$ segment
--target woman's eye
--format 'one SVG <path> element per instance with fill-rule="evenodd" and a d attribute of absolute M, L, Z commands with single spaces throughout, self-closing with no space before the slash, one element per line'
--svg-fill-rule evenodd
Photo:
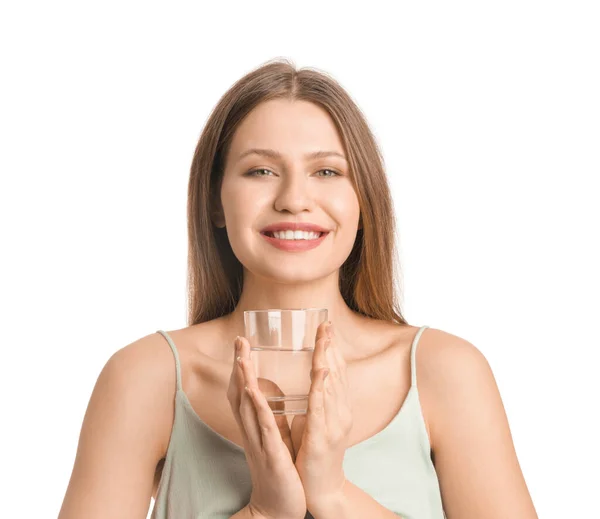
<path fill-rule="evenodd" d="M 246 175 L 249 176 L 264 176 L 262 175 L 257 175 L 258 172 L 269 171 L 271 170 L 269 170 L 264 168 L 260 168 L 258 169 L 252 170 L 247 173 Z"/>
<path fill-rule="evenodd" d="M 268 176 L 259 174 L 257 173 L 264 172 L 270 172 L 272 171 L 265 168 L 260 168 L 249 171 L 246 175 L 247 176 Z M 326 177 L 340 176 L 338 175 L 340 174 L 333 170 L 329 169 L 323 169 L 318 171 L 318 173 L 326 171 L 327 171 L 334 174 L 332 175 L 326 175 Z"/>
<path fill-rule="evenodd" d="M 332 175 L 326 175 L 329 176 L 339 176 L 339 172 L 338 174 L 336 171 L 329 169 L 323 169 L 318 172 L 324 171 L 328 171 L 332 173 L 334 174 Z"/>

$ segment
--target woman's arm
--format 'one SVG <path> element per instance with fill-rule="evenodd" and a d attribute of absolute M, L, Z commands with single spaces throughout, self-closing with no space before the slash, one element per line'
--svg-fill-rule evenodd
<path fill-rule="evenodd" d="M 537 519 L 537 515 L 518 461 L 502 399 L 491 368 L 483 354 L 473 345 L 464 339 L 439 330 L 430 330 L 429 343 L 419 375 L 419 386 L 426 388 L 431 405 L 430 425 L 436 470 L 439 478 L 444 509 L 448 519 L 505 519 L 510 516 L 522 519 Z M 433 338 L 431 332 L 440 336 Z"/>
<path fill-rule="evenodd" d="M 150 505 L 155 469 L 158 462 L 164 455 L 170 434 L 174 414 L 175 378 L 175 366 L 169 349 L 149 335 L 116 352 L 108 361 L 99 375 L 89 402 L 82 426 L 73 470 L 58 519 L 101 518 L 145 519 Z"/>

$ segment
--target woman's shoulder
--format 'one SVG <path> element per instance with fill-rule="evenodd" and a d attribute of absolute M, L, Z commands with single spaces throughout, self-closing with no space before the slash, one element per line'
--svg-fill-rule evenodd
<path fill-rule="evenodd" d="M 485 361 L 483 353 L 474 345 L 465 338 L 444 330 L 431 327 L 427 327 L 422 334 L 419 340 L 419 356 L 422 362 L 424 374 L 431 378 L 435 379 L 444 372 L 448 372 L 448 368 L 453 367 L 458 369 L 471 359 L 477 359 Z"/>
<path fill-rule="evenodd" d="M 419 331 L 424 328 L 418 340 L 418 354 L 417 356 L 422 363 L 428 365 L 432 363 L 437 365 L 446 363 L 448 357 L 454 357 L 458 355 L 478 352 L 481 353 L 475 346 L 465 339 L 447 331 L 429 326 L 418 326 L 406 324 L 388 323 L 387 328 L 389 335 L 392 339 L 391 343 L 395 345 L 403 344 L 409 348 L 411 347 Z"/>
<path fill-rule="evenodd" d="M 467 393 L 476 390 L 472 383 L 473 380 L 489 380 L 493 377 L 490 365 L 482 352 L 473 344 L 463 337 L 441 329 L 428 327 L 421 335 L 418 345 L 418 353 L 415 358 L 415 363 L 417 374 L 417 383 L 420 400 L 424 413 L 432 447 L 435 451 L 447 424 L 443 425 L 443 417 L 448 415 L 447 410 L 448 404 L 453 405 L 457 402 L 463 401 Z"/>
<path fill-rule="evenodd" d="M 147 334 L 126 345 L 114 353 L 107 362 L 104 369 L 110 372 L 113 380 L 120 380 L 121 390 L 129 398 L 136 399 L 138 405 L 145 407 L 154 416 L 154 423 L 152 429 L 158 437 L 154 439 L 161 445 L 161 452 L 166 452 L 170 438 L 174 417 L 174 404 L 177 387 L 176 365 L 173 353 L 168 343 L 162 335 L 156 331 Z M 177 335 L 176 331 L 167 333 L 171 335 Z"/>
<path fill-rule="evenodd" d="M 172 386 L 174 390 L 176 386 L 176 373 L 173 353 L 164 337 L 156 331 L 139 338 L 116 351 L 108 361 L 120 369 L 127 370 L 132 380 L 148 380 Z M 166 332 L 171 334 L 174 332 Z"/>

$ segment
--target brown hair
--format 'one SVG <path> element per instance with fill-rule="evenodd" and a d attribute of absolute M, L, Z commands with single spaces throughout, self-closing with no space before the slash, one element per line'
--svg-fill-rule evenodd
<path fill-rule="evenodd" d="M 243 284 L 243 268 L 231 249 L 225 228 L 216 228 L 211 219 L 218 205 L 226 156 L 236 128 L 250 111 L 263 101 L 280 98 L 310 101 L 326 109 L 340 133 L 350 167 L 350 175 L 359 203 L 361 224 L 352 251 L 340 269 L 339 276 L 340 292 L 349 308 L 368 317 L 405 324 L 397 297 L 400 292 L 396 275 L 395 220 L 392 200 L 380 151 L 361 111 L 344 89 L 330 75 L 312 68 L 297 69 L 292 61 L 285 59 L 270 60 L 242 77 L 223 95 L 210 115 L 194 152 L 189 181 L 187 214 L 188 222 L 188 326 L 208 321 L 233 312 L 240 297 Z"/>

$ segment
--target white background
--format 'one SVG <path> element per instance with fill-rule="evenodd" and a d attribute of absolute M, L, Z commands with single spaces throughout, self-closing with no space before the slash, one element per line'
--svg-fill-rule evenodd
<path fill-rule="evenodd" d="M 217 8 L 201 2 L 6 2 L 0 9 L 1 95 L 0 220 L 2 228 L 1 285 L 2 356 L 0 361 L 3 465 L 3 517 L 57 517 L 72 470 L 82 419 L 98 374 L 112 353 L 149 332 L 185 327 L 186 190 L 193 151 L 205 121 L 220 96 L 241 76 L 269 59 L 281 56 L 330 73 L 344 86 L 364 112 L 383 150 L 399 224 L 405 315 L 412 325 L 426 324 L 466 338 L 483 352 L 494 371 L 509 419 L 518 457 L 540 518 L 591 517 L 597 512 L 599 450 L 598 443 L 599 251 L 598 177 L 600 172 L 600 21 L 596 2 L 511 0 L 456 2 L 374 2 L 352 5 L 328 2 L 228 2 Z"/>

